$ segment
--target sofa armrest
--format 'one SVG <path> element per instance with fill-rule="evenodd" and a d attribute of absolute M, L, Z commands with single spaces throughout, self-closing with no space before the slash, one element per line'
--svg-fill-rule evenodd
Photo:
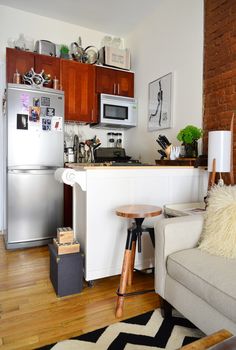
<path fill-rule="evenodd" d="M 167 272 L 166 269 L 166 262 L 168 255 L 174 252 L 195 247 L 198 241 L 200 235 L 202 231 L 204 216 L 202 215 L 195 215 L 193 216 L 188 216 L 165 219 L 161 220 L 155 224 L 155 289 L 158 294 L 164 298 L 165 286 L 165 281 Z"/>

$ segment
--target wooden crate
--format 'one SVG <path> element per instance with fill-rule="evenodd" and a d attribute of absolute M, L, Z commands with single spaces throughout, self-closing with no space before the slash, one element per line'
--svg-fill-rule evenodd
<path fill-rule="evenodd" d="M 73 228 L 68 227 L 64 227 L 62 228 L 58 228 L 57 231 L 57 239 L 60 244 L 67 243 L 72 243 L 74 240 L 74 233 L 72 229 Z"/>
<path fill-rule="evenodd" d="M 54 238 L 53 241 L 53 243 L 56 249 L 58 255 L 67 254 L 76 253 L 80 252 L 80 244 L 76 241 L 71 242 L 67 243 L 60 244 L 57 239 Z"/>

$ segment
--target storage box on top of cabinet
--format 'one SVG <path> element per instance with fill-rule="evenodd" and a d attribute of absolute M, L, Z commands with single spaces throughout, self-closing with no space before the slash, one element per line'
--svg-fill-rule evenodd
<path fill-rule="evenodd" d="M 106 46 L 105 46 L 100 49 L 99 54 L 99 61 L 101 64 L 109 66 L 123 69 L 130 70 L 130 53 L 129 49 L 122 49 Z"/>

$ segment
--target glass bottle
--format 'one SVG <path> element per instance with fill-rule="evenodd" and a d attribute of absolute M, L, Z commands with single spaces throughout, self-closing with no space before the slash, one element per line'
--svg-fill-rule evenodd
<path fill-rule="evenodd" d="M 118 133 L 117 136 L 117 138 L 116 147 L 121 148 L 122 148 L 122 133 Z"/>
<path fill-rule="evenodd" d="M 113 147 L 115 146 L 114 143 L 115 142 L 114 137 L 114 133 L 110 132 L 108 133 L 107 134 L 107 146 L 109 147 Z"/>
<path fill-rule="evenodd" d="M 114 147 L 117 147 L 117 145 L 118 133 L 113 133 L 114 143 Z"/>

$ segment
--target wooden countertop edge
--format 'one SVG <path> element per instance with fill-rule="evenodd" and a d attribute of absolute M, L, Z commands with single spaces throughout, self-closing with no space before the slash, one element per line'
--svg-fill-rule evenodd
<path fill-rule="evenodd" d="M 150 170 L 155 169 L 198 169 L 193 167 L 195 166 L 158 166 L 154 165 L 146 166 L 147 165 L 141 166 L 109 166 L 111 165 L 105 166 L 98 166 L 94 165 L 90 166 L 83 166 L 70 164 L 66 164 L 67 169 L 68 168 L 71 168 L 75 170 L 79 169 L 84 170 L 128 170 L 135 169 L 133 170 L 141 169 L 139 170 L 148 169 Z M 199 167 L 197 168 L 204 169 L 205 169 L 205 167 Z"/>

